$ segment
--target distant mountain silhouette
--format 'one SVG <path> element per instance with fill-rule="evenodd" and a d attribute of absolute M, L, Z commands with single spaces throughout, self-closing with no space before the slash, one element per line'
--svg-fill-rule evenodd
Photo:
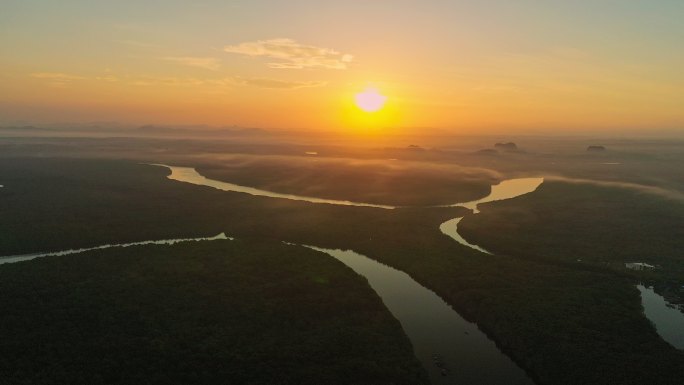
<path fill-rule="evenodd" d="M 15 131 L 50 131 L 50 129 L 32 126 L 6 126 L 4 127 L 0 127 L 0 130 Z"/>
<path fill-rule="evenodd" d="M 587 149 L 588 152 L 603 152 L 607 150 L 605 146 L 599 145 L 589 145 Z"/>
<path fill-rule="evenodd" d="M 145 134 L 168 135 L 184 135 L 188 134 L 195 135 L 258 135 L 269 134 L 269 131 L 261 128 L 250 128 L 234 126 L 230 127 L 221 127 L 215 128 L 205 125 L 168 126 L 149 125 L 145 125 L 136 128 L 134 131 Z"/>
<path fill-rule="evenodd" d="M 495 144 L 495 148 L 504 150 L 509 151 L 514 151 L 518 150 L 518 146 L 515 143 L 511 142 L 507 142 L 505 143 L 497 143 Z"/>

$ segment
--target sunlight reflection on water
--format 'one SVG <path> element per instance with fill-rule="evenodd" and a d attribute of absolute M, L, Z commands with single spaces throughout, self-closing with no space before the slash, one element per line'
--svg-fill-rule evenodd
<path fill-rule="evenodd" d="M 194 168 L 188 167 L 178 167 L 159 164 L 152 165 L 169 168 L 172 174 L 167 177 L 172 180 L 198 185 L 211 187 L 219 190 L 226 191 L 245 193 L 250 195 L 310 202 L 310 203 L 327 204 L 347 206 L 368 207 L 386 209 L 395 209 L 395 206 L 355 202 L 344 200 L 336 200 L 302 196 L 291 194 L 286 194 L 269 191 L 206 178 L 197 172 Z"/>
<path fill-rule="evenodd" d="M 468 322 L 435 293 L 419 284 L 407 274 L 352 251 L 334 250 L 307 246 L 312 249 L 325 253 L 342 262 L 353 270 L 367 279 L 371 287 L 376 291 L 392 314 L 398 319 L 413 345 L 415 353 L 430 375 L 433 384 L 532 384 L 531 380 L 512 360 L 501 352 L 495 344 L 474 323 Z"/>
<path fill-rule="evenodd" d="M 473 215 L 479 213 L 478 205 L 484 203 L 515 198 L 535 191 L 543 184 L 545 178 L 519 178 L 513 179 L 505 180 L 498 184 L 493 186 L 489 195 L 480 199 L 464 203 L 459 203 L 448 206 L 450 207 L 464 207 L 473 211 Z M 467 242 L 458 232 L 458 225 L 463 217 L 458 217 L 445 222 L 440 225 L 441 232 L 463 245 L 486 254 L 491 254 L 490 252 L 479 246 Z"/>
<path fill-rule="evenodd" d="M 684 350 L 684 314 L 672 305 L 668 306 L 668 302 L 651 288 L 648 288 L 642 285 L 638 285 L 637 287 L 641 293 L 642 303 L 646 317 L 654 324 L 659 335 L 666 341 L 676 348 Z"/>
<path fill-rule="evenodd" d="M 224 232 L 213 237 L 192 238 L 180 239 L 173 239 L 137 242 L 121 244 L 109 244 L 88 248 L 72 249 L 55 252 L 50 252 L 21 255 L 0 257 L 0 264 L 13 263 L 31 260 L 33 259 L 51 256 L 61 256 L 81 253 L 90 251 L 107 249 L 112 248 L 124 248 L 133 246 L 152 245 L 173 245 L 179 243 L 198 241 L 232 240 L 234 239 L 226 236 Z"/>

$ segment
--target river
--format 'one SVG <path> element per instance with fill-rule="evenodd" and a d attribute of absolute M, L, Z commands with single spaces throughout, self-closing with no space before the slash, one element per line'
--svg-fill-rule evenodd
<path fill-rule="evenodd" d="M 310 247 L 315 250 L 325 253 L 339 260 L 359 274 L 365 277 L 393 315 L 398 319 L 413 345 L 416 356 L 427 370 L 433 384 L 532 384 L 526 373 L 498 349 L 494 342 L 478 329 L 477 325 L 465 320 L 435 293 L 417 283 L 407 274 L 352 251 L 335 250 Z"/>
<path fill-rule="evenodd" d="M 348 206 L 369 207 L 385 209 L 396 209 L 396 206 L 374 204 L 341 200 L 327 199 L 280 193 L 230 183 L 207 178 L 199 173 L 195 168 L 171 166 L 162 164 L 151 164 L 155 166 L 168 168 L 172 173 L 167 178 L 175 181 L 210 187 L 224 191 L 244 193 L 257 196 L 285 199 L 321 204 L 327 204 Z M 479 213 L 477 206 L 481 203 L 509 199 L 535 191 L 543 182 L 544 178 L 517 178 L 503 181 L 496 185 L 492 186 L 491 192 L 486 197 L 473 201 L 448 205 L 441 207 L 464 207 L 470 209 L 475 213 Z M 441 224 L 440 230 L 461 244 L 481 252 L 489 254 L 489 252 L 479 246 L 468 243 L 458 232 L 457 227 L 462 217 L 457 217 Z"/>
<path fill-rule="evenodd" d="M 495 344 L 472 323 L 466 321 L 437 295 L 416 282 L 405 273 L 384 265 L 352 251 L 331 250 L 307 246 L 336 258 L 366 278 L 388 308 L 399 321 L 412 342 L 417 356 L 429 373 L 433 384 L 446 383 L 529 384 L 534 383 L 511 359 L 499 351 Z M 390 209 L 397 208 L 392 206 L 315 198 L 273 192 L 210 179 L 201 175 L 193 168 L 154 164 L 171 169 L 170 180 L 211 187 L 225 191 L 245 193 L 252 195 L 317 203 Z M 534 190 L 543 182 L 543 178 L 524 178 L 504 181 L 494 186 L 487 197 L 471 202 L 446 206 L 462 206 L 476 211 L 479 203 L 512 198 Z"/>
<path fill-rule="evenodd" d="M 0 264 L 13 263 L 27 261 L 39 258 L 51 256 L 61 256 L 82 253 L 90 251 L 107 249 L 112 248 L 122 248 L 134 246 L 151 245 L 171 245 L 179 243 L 198 241 L 231 240 L 234 238 L 227 237 L 224 232 L 213 237 L 190 238 L 178 239 L 154 240 L 120 244 L 109 244 L 88 248 L 71 249 L 62 251 L 37 253 L 12 256 L 0 257 Z"/>
<path fill-rule="evenodd" d="M 649 320 L 653 323 L 659 335 L 666 341 L 677 349 L 684 350 L 684 314 L 666 301 L 662 296 L 656 293 L 652 288 L 648 288 L 642 285 L 637 286 L 641 294 L 644 313 Z"/>
<path fill-rule="evenodd" d="M 544 182 L 544 178 L 519 178 L 513 179 L 505 180 L 496 185 L 493 185 L 490 194 L 483 198 L 465 203 L 457 203 L 447 207 L 464 207 L 473 211 L 473 215 L 479 213 L 478 205 L 484 203 L 515 198 L 535 191 Z M 458 233 L 458 225 L 463 217 L 458 217 L 445 222 L 440 225 L 440 231 L 454 240 L 463 245 L 486 254 L 492 254 L 480 246 L 471 244 Z"/>
<path fill-rule="evenodd" d="M 531 379 L 505 355 L 496 346 L 476 325 L 465 320 L 435 293 L 420 285 L 405 273 L 385 265 L 352 251 L 333 250 L 307 246 L 335 258 L 366 278 L 387 307 L 398 320 L 413 344 L 416 355 L 428 371 L 433 383 L 531 384 Z M 168 178 L 176 181 L 258 196 L 304 201 L 312 203 L 392 209 L 397 207 L 392 206 L 282 194 L 210 179 L 199 174 L 194 168 L 157 165 L 171 169 L 171 174 Z M 654 324 L 659 334 L 668 342 L 679 349 L 684 349 L 684 314 L 668 306 L 664 299 L 650 289 L 639 285 L 645 314 Z M 493 186 L 489 196 L 469 202 L 450 205 L 443 207 L 464 207 L 473 211 L 473 215 L 479 213 L 478 204 L 514 198 L 534 191 L 544 182 L 544 178 L 517 178 L 503 181 Z M 95 247 L 4 257 L 0 257 L 0 264 L 26 261 L 43 257 L 73 254 L 96 250 L 155 244 L 172 244 L 184 242 L 233 239 L 222 233 L 213 237 L 174 239 L 103 245 Z M 442 223 L 439 230 L 461 244 L 486 254 L 490 253 L 479 246 L 468 243 L 457 231 L 461 216 Z"/>
<path fill-rule="evenodd" d="M 395 206 L 366 203 L 343 200 L 325 199 L 321 198 L 301 196 L 292 194 L 286 194 L 269 191 L 206 178 L 197 172 L 195 168 L 170 166 L 161 164 L 151 164 L 155 166 L 165 167 L 171 170 L 171 174 L 167 177 L 172 180 L 196 185 L 212 187 L 219 190 L 244 193 L 249 195 L 285 199 L 321 204 L 327 204 L 349 206 L 368 207 L 386 209 L 395 209 Z"/>
<path fill-rule="evenodd" d="M 310 247 L 335 258 L 366 278 L 392 314 L 398 319 L 413 345 L 416 355 L 428 371 L 433 383 L 532 384 L 531 379 L 508 357 L 499 351 L 494 343 L 472 323 L 465 320 L 436 294 L 419 284 L 405 273 L 384 265 L 352 251 L 333 250 Z M 281 199 L 288 199 L 313 203 L 391 209 L 397 208 L 392 206 L 283 194 L 210 179 L 199 174 L 194 168 L 158 165 L 172 170 L 168 178 L 176 181 L 215 188 L 220 190 Z M 536 190 L 543 182 L 543 178 L 521 178 L 504 181 L 493 187 L 489 195 L 479 200 L 451 205 L 466 207 L 477 213 L 477 204 L 513 198 Z M 115 247 L 124 247 L 151 244 L 170 244 L 192 241 L 208 241 L 220 239 L 229 239 L 224 233 L 215 237 L 205 238 L 162 240 L 110 245 L 64 251 L 7 257 L 0 259 L 0 263 L 19 262 L 41 257 L 72 254 Z M 461 218 L 455 218 L 442 224 L 439 229 L 460 243 L 487 254 L 485 249 L 470 244 L 458 234 L 457 226 Z"/>

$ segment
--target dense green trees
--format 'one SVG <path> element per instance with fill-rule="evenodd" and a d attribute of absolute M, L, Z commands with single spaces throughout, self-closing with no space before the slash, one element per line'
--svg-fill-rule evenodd
<path fill-rule="evenodd" d="M 167 170 L 132 163 L 89 160 L 2 160 L 0 170 L 6 188 L 0 191 L 0 255 L 98 245 L 103 243 L 214 235 L 220 232 L 251 242 L 287 241 L 324 247 L 352 249 L 408 273 L 417 281 L 436 292 L 463 315 L 474 321 L 496 341 L 501 348 L 542 384 L 644 384 L 679 383 L 684 376 L 684 355 L 661 340 L 641 311 L 638 292 L 631 277 L 618 275 L 604 267 L 555 258 L 540 253 L 526 254 L 510 239 L 510 246 L 501 243 L 501 255 L 486 256 L 462 246 L 440 233 L 438 227 L 442 221 L 464 214 L 466 210 L 437 208 L 388 210 L 311 204 L 228 193 L 166 180 Z M 509 241 L 502 229 L 491 228 L 487 242 Z M 553 207 L 549 203 L 539 218 L 551 218 Z M 490 211 L 488 206 L 480 215 L 464 220 L 465 225 Z M 531 238 L 534 234 L 529 231 L 523 234 Z"/>
<path fill-rule="evenodd" d="M 411 345 L 398 324 L 365 281 L 336 260 L 308 249 L 275 242 L 248 242 L 236 240 L 122 248 L 60 257 L 52 257 L 0 267 L 0 308 L 4 309 L 0 322 L 0 377 L 3 384 L 346 384 L 414 384 L 427 382 L 426 374 L 413 355 Z"/>
<path fill-rule="evenodd" d="M 684 247 L 684 199 L 666 195 L 654 188 L 655 193 L 636 189 L 586 183 L 570 183 L 559 181 L 551 181 L 542 185 L 535 193 L 512 200 L 486 204 L 479 215 L 468 216 L 462 220 L 459 229 L 466 238 L 499 253 L 509 254 L 521 258 L 576 265 L 586 268 L 590 266 L 623 274 L 630 274 L 639 278 L 655 282 L 669 282 L 677 288 L 684 284 L 684 257 L 681 252 Z M 652 271 L 635 273 L 624 268 L 626 262 L 644 262 L 659 267 Z"/>

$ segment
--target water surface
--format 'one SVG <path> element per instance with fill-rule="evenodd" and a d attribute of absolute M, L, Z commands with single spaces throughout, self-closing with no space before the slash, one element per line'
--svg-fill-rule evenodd
<path fill-rule="evenodd" d="M 458 217 L 445 222 L 440 225 L 440 231 L 444 234 L 450 237 L 455 240 L 459 243 L 463 245 L 486 254 L 492 254 L 492 253 L 479 246 L 470 243 L 461 236 L 458 232 L 458 225 L 463 218 L 464 217 Z"/>
<path fill-rule="evenodd" d="M 663 297 L 656 293 L 652 288 L 648 288 L 642 285 L 638 285 L 637 287 L 641 293 L 642 303 L 646 317 L 654 324 L 659 335 L 666 341 L 676 348 L 684 350 L 684 314 L 668 303 Z"/>
<path fill-rule="evenodd" d="M 478 205 L 482 203 L 511 199 L 525 194 L 533 192 L 544 182 L 544 178 L 515 178 L 501 181 L 498 185 L 492 185 L 490 194 L 483 198 L 463 203 L 456 203 L 448 206 L 453 207 L 464 207 L 472 210 L 476 213 L 479 213 Z"/>
<path fill-rule="evenodd" d="M 420 285 L 405 273 L 382 264 L 355 252 L 309 247 L 327 254 L 339 260 L 367 279 L 392 314 L 398 319 L 413 345 L 416 356 L 428 371 L 433 384 L 529 384 L 533 383 L 522 369 L 500 351 L 494 343 L 472 323 L 465 320 L 435 293 Z"/>
<path fill-rule="evenodd" d="M 382 264 L 352 251 L 333 250 L 310 247 L 336 258 L 366 278 L 388 308 L 399 321 L 412 342 L 416 355 L 428 371 L 434 384 L 533 384 L 528 376 L 508 357 L 499 351 L 498 347 L 472 323 L 465 320 L 436 294 L 417 283 L 405 273 Z M 210 179 L 199 174 L 194 168 L 159 165 L 171 169 L 169 179 L 199 185 L 212 187 L 220 190 L 246 193 L 251 195 L 337 205 L 370 207 L 392 209 L 397 207 L 277 193 Z M 544 179 L 538 178 L 505 181 L 493 188 L 488 197 L 462 205 L 476 209 L 478 203 L 510 198 L 535 190 Z"/>
<path fill-rule="evenodd" d="M 197 172 L 194 168 L 188 167 L 180 167 L 157 164 L 153 165 L 169 168 L 172 174 L 168 176 L 169 179 L 181 182 L 210 187 L 224 191 L 236 192 L 249 194 L 255 196 L 259 196 L 310 202 L 310 203 L 327 204 L 347 206 L 369 207 L 385 209 L 395 209 L 395 206 L 373 204 L 367 203 L 354 202 L 346 200 L 337 200 L 303 196 L 291 194 L 286 194 L 269 191 L 206 178 Z"/>
<path fill-rule="evenodd" d="M 311 203 L 350 206 L 369 207 L 385 209 L 396 209 L 396 206 L 365 203 L 303 196 L 299 195 L 279 193 L 207 178 L 198 173 L 195 168 L 171 166 L 162 164 L 153 164 L 152 165 L 168 168 L 171 172 L 168 178 L 175 181 L 210 187 L 224 191 L 236 192 L 259 196 L 309 202 Z M 518 178 L 503 181 L 496 185 L 492 186 L 490 194 L 483 198 L 463 203 L 457 203 L 441 207 L 465 207 L 478 214 L 478 204 L 489 202 L 514 198 L 534 191 L 544 182 L 544 178 Z M 458 232 L 458 227 L 461 217 L 450 220 L 441 224 L 440 231 L 463 245 L 484 253 L 491 254 L 482 247 L 467 242 Z"/>
<path fill-rule="evenodd" d="M 225 235 L 225 232 L 213 237 L 192 238 L 178 239 L 156 240 L 119 244 L 108 244 L 89 248 L 71 249 L 62 251 L 28 254 L 12 256 L 0 257 L 0 264 L 21 262 L 43 257 L 54 256 L 59 256 L 82 253 L 95 250 L 99 250 L 113 248 L 123 248 L 132 246 L 151 245 L 171 245 L 179 243 L 197 241 L 231 240 L 233 239 Z"/>
<path fill-rule="evenodd" d="M 482 203 L 511 199 L 525 194 L 533 192 L 544 182 L 544 178 L 519 178 L 513 179 L 505 180 L 498 184 L 492 186 L 490 194 L 483 198 L 465 203 L 456 203 L 448 207 L 464 207 L 473 211 L 473 215 L 479 213 L 478 205 Z M 479 246 L 470 243 L 461 236 L 458 232 L 458 225 L 463 217 L 458 217 L 445 222 L 440 225 L 440 231 L 461 244 L 483 253 L 488 254 L 492 253 Z"/>

